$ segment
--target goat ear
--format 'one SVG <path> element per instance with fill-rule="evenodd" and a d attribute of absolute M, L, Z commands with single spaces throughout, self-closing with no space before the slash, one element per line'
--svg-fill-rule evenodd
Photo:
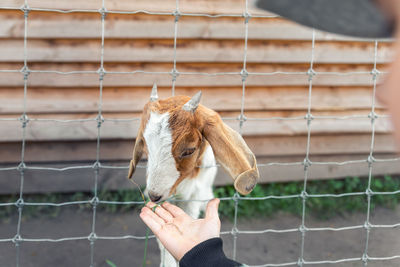
<path fill-rule="evenodd" d="M 132 155 L 132 159 L 130 162 L 128 176 L 129 179 L 131 179 L 133 174 L 135 171 L 137 164 L 140 160 L 142 156 L 143 153 L 144 143 L 143 133 L 144 129 L 144 117 L 142 117 L 141 122 L 138 133 L 136 139 Z"/>
<path fill-rule="evenodd" d="M 133 174 L 135 171 L 137 164 L 141 158 L 143 151 L 144 142 L 143 144 L 143 138 L 138 136 L 136 139 L 135 145 L 133 151 L 132 159 L 130 162 L 129 169 L 128 178 L 131 179 Z"/>
<path fill-rule="evenodd" d="M 234 187 L 241 194 L 246 195 L 250 193 L 258 182 L 259 177 L 259 173 L 256 162 L 256 158 L 243 139 L 238 133 L 225 124 L 217 113 L 203 106 L 198 110 L 204 121 L 203 135 L 210 144 L 212 148 L 217 160 L 228 173 L 230 174 L 234 181 Z"/>

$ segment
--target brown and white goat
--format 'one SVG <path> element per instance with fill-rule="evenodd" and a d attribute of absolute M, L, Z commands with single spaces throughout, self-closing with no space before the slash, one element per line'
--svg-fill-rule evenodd
<path fill-rule="evenodd" d="M 157 87 L 153 86 L 150 101 L 144 107 L 130 165 L 128 177 L 131 178 L 137 164 L 144 151 L 147 155 L 146 188 L 145 192 L 153 202 L 165 200 L 172 195 L 176 195 L 183 200 L 208 200 L 213 198 L 212 185 L 217 171 L 215 158 L 234 180 L 235 189 L 242 194 L 249 194 L 256 184 L 259 177 L 255 156 L 248 147 L 241 136 L 224 123 L 216 112 L 199 104 L 201 96 L 201 91 L 191 98 L 184 96 L 175 96 L 162 100 L 158 100 Z M 204 201 L 184 201 L 176 204 L 194 218 L 198 218 L 201 210 L 205 207 Z M 161 253 L 161 266 L 176 266 L 176 261 L 160 244 Z"/>

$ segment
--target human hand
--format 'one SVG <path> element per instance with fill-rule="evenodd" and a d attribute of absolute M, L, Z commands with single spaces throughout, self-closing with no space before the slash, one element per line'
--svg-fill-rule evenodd
<path fill-rule="evenodd" d="M 156 204 L 150 201 L 146 206 L 142 208 L 140 215 L 141 218 L 157 237 L 168 251 L 179 261 L 187 252 L 200 243 L 214 237 L 219 237 L 221 225 L 218 214 L 219 199 L 212 199 L 207 205 L 204 219 L 194 219 L 187 214 L 180 208 L 165 201 L 161 206 L 157 206 L 154 213 L 152 209 Z"/>

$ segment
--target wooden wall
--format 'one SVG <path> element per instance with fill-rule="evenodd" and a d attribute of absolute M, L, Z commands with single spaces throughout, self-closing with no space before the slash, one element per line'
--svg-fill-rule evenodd
<path fill-rule="evenodd" d="M 371 112 L 374 42 L 317 32 L 316 37 L 314 70 L 318 73 L 313 80 L 311 113 L 315 116 L 343 116 L 364 115 L 362 119 L 316 119 L 311 123 L 311 161 L 340 161 L 366 159 L 369 153 L 371 140 L 371 123 L 367 116 Z M 106 14 L 105 30 L 104 67 L 106 71 L 128 72 L 139 71 L 160 73 L 107 74 L 104 78 L 102 113 L 105 119 L 122 119 L 137 118 L 149 96 L 152 84 L 157 82 L 161 98 L 171 95 L 172 76 L 168 73 L 173 69 L 174 41 L 174 17 L 169 15 L 139 14 Z M 92 164 L 95 158 L 97 129 L 95 121 L 67 123 L 40 121 L 34 119 L 55 119 L 68 120 L 96 118 L 99 101 L 99 75 L 95 73 L 77 74 L 38 73 L 29 74 L 26 108 L 30 121 L 27 127 L 26 163 L 34 166 L 67 166 L 84 163 Z M 246 79 L 245 114 L 247 118 L 302 117 L 306 114 L 308 105 L 308 76 L 304 74 L 310 67 L 312 31 L 281 18 L 252 18 L 249 23 L 247 61 L 247 69 L 250 73 L 295 72 L 300 74 L 251 75 Z M 98 70 L 100 65 L 101 24 L 100 14 L 95 12 L 77 12 L 67 13 L 30 11 L 28 23 L 28 65 L 31 70 L 48 70 L 65 72 Z M 243 17 L 222 17 L 182 16 L 179 20 L 176 58 L 178 71 L 184 73 L 239 73 L 243 67 L 245 26 Z M 306 120 L 282 120 L 246 121 L 243 130 L 244 137 L 255 152 L 260 163 L 304 161 L 307 137 Z M 240 114 L 242 87 L 240 75 L 214 75 L 180 74 L 176 82 L 176 94 L 191 95 L 201 89 L 203 93 L 202 103 L 220 112 L 223 117 L 236 118 Z M 20 70 L 23 66 L 24 19 L 22 11 L 0 9 L 0 70 Z M 101 128 L 101 161 L 127 166 L 139 121 L 106 121 Z M 87 190 L 92 186 L 93 172 L 73 174 L 66 172 L 42 172 L 28 171 L 27 192 L 47 190 L 49 181 L 53 184 L 52 190 Z M 17 118 L 23 113 L 23 75 L 19 73 L 0 73 L 0 118 Z M 20 162 L 22 130 L 19 121 L 0 121 L 0 161 L 5 166 L 15 166 Z M 244 10 L 244 0 L 210 1 L 180 0 L 181 13 L 242 14 Z M 107 10 L 129 11 L 144 10 L 155 12 L 173 12 L 176 0 L 128 1 L 105 0 Z M 342 177 L 352 175 L 365 175 L 369 172 L 366 163 L 341 166 L 329 165 L 311 166 L 310 179 Z M 379 118 L 376 122 L 376 142 L 374 148 L 376 158 L 394 157 L 394 146 L 390 134 L 391 128 L 388 118 Z M 302 166 L 260 166 L 263 182 L 303 179 Z M 102 0 L 78 1 L 29 0 L 30 8 L 82 9 L 99 10 Z M 127 185 L 125 179 L 126 170 L 118 171 L 104 170 L 103 186 L 116 188 Z M 392 44 L 388 41 L 378 42 L 377 68 L 383 71 L 390 58 Z M 397 163 L 375 163 L 374 174 L 400 173 Z M 0 173 L 0 192 L 14 191 L 9 182 L 10 177 L 18 177 L 18 171 Z M 2 0 L 0 7 L 21 7 L 24 1 Z M 378 102 L 376 111 L 380 116 L 388 113 Z M 239 121 L 226 120 L 233 128 L 238 129 Z M 230 181 L 221 171 L 219 184 Z M 359 74 L 335 75 L 331 72 L 360 72 Z M 269 14 L 250 8 L 251 15 Z M 143 182 L 143 170 L 136 177 Z"/>

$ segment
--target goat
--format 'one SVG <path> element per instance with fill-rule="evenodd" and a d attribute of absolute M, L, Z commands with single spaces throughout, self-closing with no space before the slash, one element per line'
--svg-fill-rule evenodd
<path fill-rule="evenodd" d="M 175 96 L 162 100 L 158 100 L 157 87 L 154 84 L 149 102 L 144 106 L 139 129 L 135 143 L 132 158 L 130 162 L 128 178 L 131 178 L 144 151 L 148 158 L 146 174 L 146 186 L 145 193 L 153 202 L 162 201 L 173 195 L 177 195 L 181 199 L 186 201 L 176 203 L 193 218 L 198 218 L 205 205 L 204 201 L 187 201 L 190 200 L 208 200 L 213 198 L 212 185 L 217 171 L 215 158 L 234 180 L 235 189 L 240 193 L 245 195 L 251 192 L 258 180 L 259 176 L 255 156 L 248 147 L 242 137 L 223 122 L 218 113 L 200 104 L 201 91 L 191 98 L 184 96 Z M 176 261 L 163 247 L 159 241 L 161 253 L 161 266 L 169 267 L 176 266 Z"/>

